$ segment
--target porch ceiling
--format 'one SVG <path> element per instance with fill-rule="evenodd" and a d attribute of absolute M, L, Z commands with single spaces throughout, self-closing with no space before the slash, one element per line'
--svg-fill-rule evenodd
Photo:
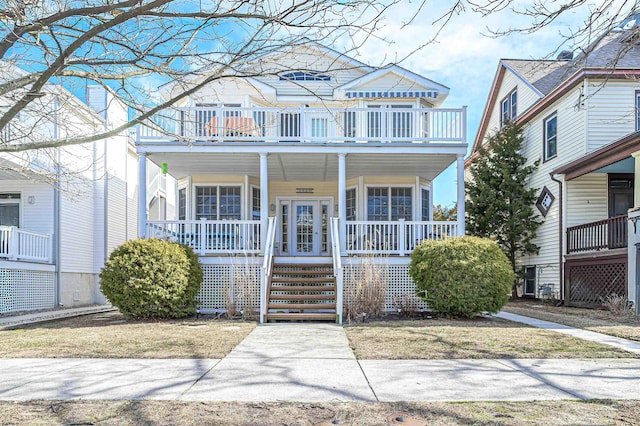
<path fill-rule="evenodd" d="M 347 178 L 371 175 L 419 176 L 432 180 L 456 160 L 456 154 L 395 154 L 349 153 L 346 158 L 346 170 Z M 259 155 L 255 153 L 152 153 L 147 157 L 156 164 L 167 163 L 171 175 L 177 178 L 181 178 L 191 175 L 246 175 L 259 177 Z M 338 156 L 334 153 L 269 153 L 268 158 L 269 179 L 281 181 L 336 181 L 338 174 Z"/>

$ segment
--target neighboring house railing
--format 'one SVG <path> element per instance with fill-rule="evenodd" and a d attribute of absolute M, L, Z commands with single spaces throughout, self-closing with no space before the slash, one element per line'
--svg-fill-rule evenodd
<path fill-rule="evenodd" d="M 412 252 L 416 245 L 426 239 L 437 240 L 449 237 L 458 236 L 458 222 L 429 221 L 409 221 L 399 220 L 397 221 L 347 221 L 347 254 L 359 254 L 372 253 L 406 255 Z"/>
<path fill-rule="evenodd" d="M 137 128 L 137 138 L 139 142 L 152 142 L 176 140 L 187 141 L 206 141 L 300 142 L 334 143 L 355 142 L 465 143 L 466 114 L 465 109 L 421 108 L 305 108 L 184 107 L 167 109 L 158 113 Z"/>
<path fill-rule="evenodd" d="M 249 220 L 203 220 L 181 221 L 148 221 L 145 234 L 147 238 L 153 238 L 166 239 L 188 245 L 201 255 L 217 253 L 260 253 L 260 222 Z"/>
<path fill-rule="evenodd" d="M 12 260 L 17 260 L 48 263 L 52 263 L 52 235 L 33 232 L 25 230 L 12 226 L 0 226 L 0 257 Z"/>
<path fill-rule="evenodd" d="M 627 215 L 623 215 L 607 219 L 575 226 L 567 228 L 566 232 L 567 242 L 567 254 L 610 249 L 623 248 L 627 247 L 628 229 Z"/>

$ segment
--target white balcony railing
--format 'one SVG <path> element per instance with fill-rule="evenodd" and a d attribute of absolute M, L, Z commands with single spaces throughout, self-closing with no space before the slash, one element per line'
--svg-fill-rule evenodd
<path fill-rule="evenodd" d="M 50 263 L 52 262 L 52 239 L 51 235 L 38 233 L 25 230 L 12 226 L 0 226 L 0 258 L 6 258 L 10 260 L 17 260 Z"/>
<path fill-rule="evenodd" d="M 258 108 L 221 107 L 167 108 L 137 127 L 138 142 L 158 142 L 171 140 L 229 142 L 240 141 L 263 142 L 300 142 L 323 143 L 367 142 L 400 143 L 465 143 L 466 109 L 372 107 L 366 108 Z"/>
<path fill-rule="evenodd" d="M 248 220 L 179 220 L 174 221 L 147 221 L 146 238 L 153 238 L 166 239 L 188 245 L 201 255 L 220 253 L 258 253 L 260 249 L 260 222 Z"/>
<path fill-rule="evenodd" d="M 415 247 L 424 239 L 440 239 L 458 236 L 458 227 L 457 222 L 449 222 L 433 221 L 429 222 L 401 220 L 397 221 L 347 221 L 347 254 L 366 254 L 370 253 L 381 254 L 395 254 L 403 256 L 412 252 Z"/>

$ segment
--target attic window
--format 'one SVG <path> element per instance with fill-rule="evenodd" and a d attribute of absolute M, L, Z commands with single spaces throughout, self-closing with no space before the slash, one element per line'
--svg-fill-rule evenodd
<path fill-rule="evenodd" d="M 331 76 L 312 71 L 296 71 L 294 72 L 290 72 L 280 75 L 280 80 L 301 81 L 331 81 Z"/>

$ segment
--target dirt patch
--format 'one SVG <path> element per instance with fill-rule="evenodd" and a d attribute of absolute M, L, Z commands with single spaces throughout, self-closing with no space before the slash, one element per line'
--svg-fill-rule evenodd
<path fill-rule="evenodd" d="M 285 425 L 390 425 L 394 424 L 431 425 L 594 425 L 623 425 L 634 424 L 640 416 L 640 401 L 608 401 L 574 401 L 440 403 L 243 403 L 152 401 L 63 401 L 0 402 L 0 424 L 7 425 L 165 425 L 184 426 L 198 424 L 231 425 L 262 425 L 266 426 Z M 393 420 L 400 416 L 405 418 L 404 424 Z"/>
<path fill-rule="evenodd" d="M 477 318 L 472 320 L 462 319 L 457 320 L 440 319 L 401 321 L 384 321 L 353 325 L 345 327 L 350 344 L 358 359 L 470 359 L 530 358 L 623 358 L 640 356 L 604 345 L 495 318 Z"/>
<path fill-rule="evenodd" d="M 132 320 L 117 312 L 109 312 L 58 320 L 25 326 L 9 330 L 0 330 L 0 357 L 9 358 L 34 358 L 47 357 L 66 358 L 70 357 L 121 358 L 222 358 L 227 354 L 256 326 L 255 322 L 202 319 L 151 321 Z"/>

